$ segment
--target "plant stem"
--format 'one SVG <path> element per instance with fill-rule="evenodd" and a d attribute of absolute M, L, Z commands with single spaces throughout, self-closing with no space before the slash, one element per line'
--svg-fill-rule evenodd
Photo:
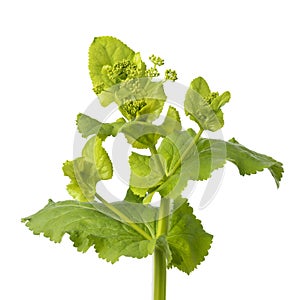
<path fill-rule="evenodd" d="M 167 266 L 166 261 L 166 256 L 164 252 L 160 249 L 156 247 L 154 253 L 154 289 L 153 293 L 154 297 L 154 300 L 166 300 L 166 271 Z M 162 235 L 168 235 L 169 224 L 170 202 L 169 198 L 162 198 L 159 211 L 159 218 L 157 226 L 157 232 L 156 236 L 157 238 Z"/>
<path fill-rule="evenodd" d="M 157 231 L 156 236 L 157 238 L 162 235 L 167 235 L 169 227 L 169 222 L 170 204 L 170 199 L 166 198 L 162 198 L 159 210 L 158 222 L 157 227 Z"/>
<path fill-rule="evenodd" d="M 156 300 L 165 300 L 166 298 L 166 258 L 164 253 L 159 249 L 155 249 L 154 256 L 154 294 L 153 299 Z"/>
<path fill-rule="evenodd" d="M 109 209 L 119 217 L 123 221 L 144 237 L 149 240 L 152 240 L 152 237 L 141 228 L 128 217 L 120 211 L 114 206 L 101 197 L 97 192 L 95 195 L 108 209 Z"/>
<path fill-rule="evenodd" d="M 154 253 L 154 289 L 153 294 L 154 300 L 166 300 L 166 275 L 167 267 L 166 256 L 164 252 L 160 249 L 156 247 Z M 157 225 L 157 231 L 156 238 L 162 235 L 167 236 L 169 227 L 170 201 L 171 200 L 167 198 L 162 198 L 159 211 L 159 219 Z M 193 139 L 193 140 L 187 147 L 182 155 L 180 160 L 176 163 L 173 169 L 169 172 L 168 177 L 172 176 L 180 166 L 183 160 L 189 153 L 193 146 L 197 143 L 203 132 L 203 130 L 201 127 L 197 135 Z M 157 154 L 157 151 L 155 147 L 150 147 L 151 154 Z M 158 191 L 163 185 L 156 190 Z M 163 169 L 162 164 L 161 167 Z"/>

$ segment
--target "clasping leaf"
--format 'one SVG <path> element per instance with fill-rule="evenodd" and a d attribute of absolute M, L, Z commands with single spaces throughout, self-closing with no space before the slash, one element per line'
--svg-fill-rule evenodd
<path fill-rule="evenodd" d="M 192 120 L 198 123 L 201 129 L 212 131 L 216 131 L 222 128 L 224 124 L 223 115 L 222 109 L 220 108 L 230 100 L 230 93 L 226 92 L 221 95 L 218 93 L 211 93 L 211 92 L 207 83 L 202 77 L 198 77 L 192 81 L 189 89 L 186 94 L 184 106 L 187 115 L 189 115 Z"/>
<path fill-rule="evenodd" d="M 85 146 L 82 151 L 82 156 L 72 161 L 66 161 L 63 166 L 64 175 L 69 177 L 71 181 L 67 186 L 67 189 L 70 195 L 75 199 L 79 201 L 93 201 L 95 196 L 96 190 L 96 185 L 98 181 L 102 180 L 106 180 L 112 178 L 113 173 L 113 169 L 112 164 L 108 155 L 102 145 L 102 141 L 97 135 L 88 140 Z"/>

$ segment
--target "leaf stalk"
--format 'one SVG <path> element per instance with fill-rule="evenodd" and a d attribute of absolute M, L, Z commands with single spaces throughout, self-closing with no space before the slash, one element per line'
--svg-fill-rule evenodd
<path fill-rule="evenodd" d="M 119 217 L 123 222 L 127 224 L 140 234 L 145 238 L 148 240 L 152 240 L 152 237 L 141 228 L 135 223 L 127 216 L 110 203 L 108 202 L 104 199 L 97 193 L 95 195 L 97 199 L 101 201 L 104 205 Z"/>

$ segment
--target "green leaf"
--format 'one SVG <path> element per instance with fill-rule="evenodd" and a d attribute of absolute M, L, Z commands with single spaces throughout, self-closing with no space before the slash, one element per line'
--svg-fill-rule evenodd
<path fill-rule="evenodd" d="M 122 104 L 118 98 L 117 93 L 118 92 L 120 88 L 120 84 L 116 85 L 113 85 L 109 87 L 104 90 L 99 94 L 97 94 L 99 100 L 101 105 L 104 107 L 108 106 L 109 105 L 114 102 L 120 105 Z"/>
<path fill-rule="evenodd" d="M 248 175 L 255 174 L 259 171 L 263 171 L 264 169 L 268 169 L 273 177 L 278 188 L 282 177 L 283 169 L 282 164 L 271 157 L 253 151 L 240 144 L 233 138 L 227 142 L 221 140 L 207 139 L 200 139 L 197 145 L 200 161 L 200 170 L 198 180 L 204 180 L 209 178 L 214 169 L 223 167 L 226 161 L 229 161 L 235 164 L 238 168 L 241 175 Z"/>
<path fill-rule="evenodd" d="M 163 88 L 163 84 L 161 81 L 157 82 L 152 81 L 150 78 L 135 78 L 119 84 L 118 84 L 106 89 L 98 96 L 100 100 L 101 105 L 106 106 L 114 102 L 119 106 L 119 110 L 127 120 L 135 120 L 147 122 L 150 122 L 158 118 L 163 108 L 166 99 L 166 95 Z"/>
<path fill-rule="evenodd" d="M 168 265 L 171 264 L 172 260 L 172 253 L 168 243 L 167 238 L 165 235 L 162 235 L 158 237 L 156 245 L 156 248 L 160 249 L 165 255 L 167 260 L 167 263 Z"/>
<path fill-rule="evenodd" d="M 114 263 L 122 256 L 126 256 L 136 258 L 142 258 L 153 253 L 155 247 L 157 247 L 165 253 L 170 267 L 174 266 L 183 271 L 189 273 L 203 260 L 210 246 L 212 236 L 208 234 L 204 231 L 200 222 L 192 213 L 192 209 L 184 199 L 177 199 L 175 202 L 174 212 L 170 220 L 170 230 L 168 236 L 161 236 L 156 239 L 156 222 L 158 214 L 158 209 L 150 206 L 125 202 L 117 202 L 110 205 L 127 216 L 143 231 L 150 237 L 147 239 L 127 223 L 122 221 L 104 205 L 97 202 L 84 203 L 71 200 L 54 203 L 51 199 L 43 209 L 32 215 L 22 220 L 26 225 L 34 234 L 38 235 L 42 233 L 52 241 L 57 243 L 61 242 L 62 238 L 65 234 L 69 235 L 78 251 L 85 252 L 93 245 L 100 258 Z"/>
<path fill-rule="evenodd" d="M 210 96 L 211 92 L 209 87 L 207 83 L 204 78 L 200 77 L 198 77 L 191 82 L 190 87 L 192 89 L 195 91 L 197 91 L 202 98 L 206 98 Z"/>
<path fill-rule="evenodd" d="M 230 92 L 227 91 L 222 94 L 223 95 L 218 96 L 212 100 L 211 105 L 211 106 L 215 112 L 216 111 L 218 110 L 227 103 L 228 103 L 231 97 L 231 96 Z"/>
<path fill-rule="evenodd" d="M 119 106 L 122 113 L 128 120 L 137 119 L 145 121 L 145 119 L 149 121 L 157 118 L 161 112 L 166 98 L 163 88 L 162 82 L 154 82 L 149 78 L 145 78 L 146 65 L 141 59 L 140 53 L 136 53 L 119 40 L 112 37 L 100 37 L 95 38 L 89 49 L 89 65 L 90 75 L 93 83 L 94 89 L 99 98 L 101 105 L 106 106 L 114 102 Z M 134 100 L 144 101 L 145 105 L 140 109 L 132 111 L 127 111 L 126 102 Z"/>
<path fill-rule="evenodd" d="M 185 109 L 187 115 L 189 115 L 191 120 L 195 121 L 199 126 L 205 130 L 213 131 L 213 132 L 218 130 L 223 127 L 223 118 L 221 113 L 219 111 L 219 117 L 216 113 L 202 97 L 190 88 L 187 92 L 184 105 Z"/>
<path fill-rule="evenodd" d="M 151 123 L 136 121 L 131 121 L 133 122 L 126 123 L 122 128 L 120 132 L 124 133 L 125 136 L 129 144 L 136 148 L 140 148 L 145 149 L 156 144 L 162 133 L 162 131 L 160 127 L 152 124 Z"/>
<path fill-rule="evenodd" d="M 180 132 L 175 132 L 168 136 L 163 139 L 159 148 L 158 149 L 158 153 L 165 159 L 166 173 L 168 176 L 175 167 L 179 162 L 183 163 L 183 159 L 186 160 L 194 155 L 196 151 L 196 147 L 192 137 L 185 131 L 178 131 Z M 190 146 L 192 148 L 187 152 L 187 151 Z"/>
<path fill-rule="evenodd" d="M 139 196 L 144 197 L 149 189 L 156 186 L 163 181 L 164 175 L 160 167 L 159 162 L 160 157 L 148 156 L 141 155 L 137 153 L 133 152 L 132 153 L 129 158 L 129 162 L 131 170 L 130 181 L 130 187 L 133 192 Z M 164 162 L 160 160 L 160 164 Z"/>
<path fill-rule="evenodd" d="M 227 150 L 226 145 L 223 140 L 204 139 L 200 139 L 197 145 L 198 152 L 200 165 L 199 168 L 199 172 L 197 178 L 191 178 L 194 180 L 205 180 L 211 177 L 213 171 L 224 166 L 226 162 L 227 156 Z"/>
<path fill-rule="evenodd" d="M 116 136 L 122 126 L 124 125 L 125 121 L 123 118 L 121 118 L 112 123 L 102 123 L 97 120 L 90 117 L 84 114 L 79 113 L 81 114 L 78 114 L 76 123 L 77 123 L 78 130 L 82 135 L 82 137 L 86 138 L 90 136 L 91 135 L 98 135 L 101 139 L 103 141 L 109 136 Z"/>
<path fill-rule="evenodd" d="M 197 154 L 197 150 L 196 145 L 193 139 L 190 134 L 186 131 L 177 131 L 163 139 L 159 148 L 158 152 L 164 159 L 165 171 L 168 178 L 166 182 L 158 189 L 161 195 L 165 197 L 169 197 L 175 199 L 184 189 L 187 185 L 189 179 L 196 178 L 199 171 L 199 160 Z"/>
<path fill-rule="evenodd" d="M 227 160 L 235 164 L 238 168 L 241 175 L 248 175 L 257 173 L 258 171 L 262 171 L 266 168 L 269 170 L 274 179 L 278 188 L 284 171 L 281 163 L 275 160 L 271 157 L 256 152 L 251 150 L 240 144 L 233 138 L 226 143 L 227 149 Z"/>
<path fill-rule="evenodd" d="M 124 133 L 127 140 L 133 147 L 138 148 L 148 148 L 156 144 L 159 138 L 170 134 L 175 131 L 181 130 L 181 125 L 179 113 L 177 111 L 174 107 L 170 106 L 168 110 L 167 116 L 162 124 L 158 126 L 144 121 L 132 121 L 125 124 L 120 130 L 120 132 Z"/>
<path fill-rule="evenodd" d="M 53 242 L 60 242 L 65 234 L 69 234 L 70 238 L 73 242 L 78 251 L 85 252 L 93 245 L 100 258 L 114 263 L 122 256 L 127 256 L 137 258 L 143 258 L 153 253 L 156 242 L 156 238 L 147 239 L 140 234 L 129 225 L 106 215 L 101 212 L 106 210 L 103 204 L 95 203 L 85 203 L 74 201 L 67 201 L 57 202 L 49 201 L 48 205 L 35 214 L 21 220 L 27 224 L 25 225 L 37 235 L 42 233 Z M 134 220 L 141 222 L 136 224 L 150 236 L 155 236 L 155 222 L 145 220 L 155 220 L 157 209 L 147 207 L 140 205 L 135 210 L 133 204 L 125 202 L 111 204 L 130 217 Z"/>
<path fill-rule="evenodd" d="M 104 180 L 111 179 L 113 174 L 113 167 L 110 159 L 106 151 L 103 147 L 102 144 L 102 140 L 97 136 L 95 136 L 90 139 L 87 142 L 82 151 L 82 155 L 85 159 L 93 164 L 98 172 L 98 175 L 100 180 Z"/>
<path fill-rule="evenodd" d="M 106 98 L 100 98 L 102 104 L 105 102 L 106 105 L 114 102 L 119 106 L 120 111 L 126 119 L 131 120 L 135 120 L 139 121 L 150 122 L 158 118 L 163 108 L 166 99 L 166 95 L 164 91 L 162 81 L 157 82 L 153 81 L 149 78 L 136 78 L 132 80 L 120 85 L 113 90 L 105 93 L 102 95 Z"/>
<path fill-rule="evenodd" d="M 109 65 L 107 66 L 112 66 L 116 63 L 121 61 L 125 59 L 130 60 L 134 59 L 137 60 L 137 57 L 135 57 L 135 52 L 122 42 L 114 37 L 108 36 L 102 36 L 94 39 L 89 49 L 89 66 L 90 76 L 94 87 L 96 87 L 103 82 L 106 88 L 107 88 L 114 84 L 109 78 L 103 67 Z"/>
<path fill-rule="evenodd" d="M 113 173 L 112 164 L 108 155 L 104 148 L 102 146 L 102 141 L 97 135 L 88 140 L 82 151 L 82 157 L 77 158 L 72 161 L 66 161 L 63 166 L 64 175 L 69 177 L 71 181 L 67 186 L 67 189 L 70 195 L 76 200 L 85 202 L 88 201 L 93 201 L 95 196 L 96 190 L 96 185 L 99 180 L 104 180 L 112 178 Z"/>
<path fill-rule="evenodd" d="M 155 191 L 151 192 L 149 192 L 145 198 L 143 200 L 143 204 L 148 205 L 146 204 L 150 204 L 155 193 Z"/>
<path fill-rule="evenodd" d="M 267 156 L 250 150 L 239 144 L 234 140 L 227 142 L 221 140 L 209 139 L 200 139 L 196 145 L 194 141 L 195 133 L 190 131 L 177 131 L 163 139 L 158 150 L 158 155 L 154 156 L 146 156 L 133 153 L 130 158 L 131 175 L 130 184 L 132 191 L 141 197 L 145 197 L 143 201 L 145 204 L 149 204 L 155 192 L 159 192 L 164 197 L 175 198 L 179 196 L 187 185 L 189 180 L 205 180 L 211 177 L 213 171 L 224 166 L 227 161 L 231 161 L 237 165 L 242 175 L 247 174 L 254 174 L 258 171 L 268 168 L 274 178 L 278 187 L 283 171 L 282 164 Z"/>
<path fill-rule="evenodd" d="M 130 155 L 129 159 L 129 163 L 131 171 L 130 180 L 130 188 L 132 192 L 140 197 L 144 197 L 146 195 L 147 191 L 150 187 L 151 186 L 145 186 L 143 179 L 143 178 L 147 176 L 151 173 L 151 169 L 149 165 L 150 157 L 148 156 L 144 156 L 134 152 Z"/>
<path fill-rule="evenodd" d="M 187 132 L 174 131 L 172 134 L 163 139 L 156 155 L 146 156 L 134 153 L 130 156 L 129 161 L 131 169 L 130 185 L 133 192 L 141 197 L 145 197 L 143 203 L 147 204 L 152 198 L 155 192 L 159 192 L 164 197 L 176 198 L 183 190 L 187 185 L 189 179 L 198 179 L 199 165 L 198 151 L 191 135 Z"/>
<path fill-rule="evenodd" d="M 224 124 L 223 113 L 220 108 L 226 103 L 230 100 L 230 93 L 228 92 L 223 93 L 220 97 L 218 93 L 211 93 L 207 83 L 202 77 L 198 77 L 192 81 L 191 85 L 186 94 L 184 106 L 187 115 L 189 115 L 192 120 L 198 123 L 201 129 L 212 131 L 216 131 L 222 128 Z"/>
<path fill-rule="evenodd" d="M 133 192 L 131 189 L 132 188 L 128 188 L 127 192 L 125 196 L 124 201 L 130 202 L 133 203 L 142 203 L 143 199 L 143 198 L 139 196 L 134 193 Z"/>
<path fill-rule="evenodd" d="M 170 106 L 168 109 L 168 111 L 165 119 L 163 123 L 162 123 L 160 127 L 161 127 L 164 133 L 164 137 L 165 136 L 169 135 L 175 131 L 180 131 L 182 127 L 181 124 L 180 116 L 178 112 L 175 107 Z"/>
<path fill-rule="evenodd" d="M 84 157 L 80 157 L 72 161 L 66 161 L 63 166 L 64 175 L 69 177 L 71 181 L 67 186 L 67 190 L 72 197 L 77 200 L 85 202 L 94 200 L 96 189 L 96 184 L 99 180 L 99 176 L 94 164 L 88 161 Z"/>
<path fill-rule="evenodd" d="M 137 120 L 142 121 L 152 121 L 158 118 L 162 111 L 165 101 L 167 97 L 164 91 L 163 85 L 163 81 L 153 81 L 149 78 L 139 78 L 140 89 L 139 93 L 135 94 L 136 99 L 145 99 L 146 105 L 138 112 L 137 116 Z"/>
<path fill-rule="evenodd" d="M 139 69 L 142 71 L 142 74 L 145 74 L 146 68 L 146 64 L 142 61 L 141 56 L 139 52 L 135 53 L 133 58 L 132 61 L 137 67 Z"/>
<path fill-rule="evenodd" d="M 183 203 L 177 200 L 175 204 L 174 212 L 170 221 L 170 227 L 167 240 L 172 256 L 172 260 L 168 267 L 176 267 L 180 270 L 188 274 L 192 272 L 205 258 L 211 246 L 213 236 L 204 231 L 200 221 L 193 214 L 193 210 L 186 201 Z"/>

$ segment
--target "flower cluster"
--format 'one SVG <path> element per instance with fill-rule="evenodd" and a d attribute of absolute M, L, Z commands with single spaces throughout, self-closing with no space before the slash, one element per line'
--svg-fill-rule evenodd
<path fill-rule="evenodd" d="M 105 65 L 105 69 L 110 80 L 116 84 L 120 83 L 124 81 L 130 80 L 134 78 L 140 77 L 141 73 L 141 71 L 136 64 L 129 60 L 124 59 L 121 61 L 116 63 L 112 66 L 107 65 L 106 67 Z"/>
<path fill-rule="evenodd" d="M 156 67 L 151 67 L 150 69 L 146 70 L 146 76 L 149 77 L 153 78 L 154 77 L 158 77 L 160 74 Z"/>
<path fill-rule="evenodd" d="M 149 59 L 154 65 L 154 66 L 158 65 L 156 66 L 160 66 L 164 65 L 164 60 L 161 58 L 152 54 L 149 58 Z"/>
<path fill-rule="evenodd" d="M 167 80 L 176 81 L 178 79 L 177 74 L 175 70 L 167 69 L 165 72 L 165 79 Z"/>
<path fill-rule="evenodd" d="M 149 59 L 153 64 L 154 66 L 145 71 L 145 75 L 152 78 L 154 77 L 158 77 L 160 74 L 157 68 L 157 66 L 163 66 L 164 64 L 164 60 L 161 58 L 152 54 L 149 58 Z M 169 69 L 168 68 L 165 72 L 165 80 L 169 80 L 174 81 L 178 79 L 176 71 Z"/>
<path fill-rule="evenodd" d="M 104 92 L 105 87 L 104 83 L 102 82 L 100 83 L 93 88 L 93 90 L 98 96 L 103 90 Z"/>
<path fill-rule="evenodd" d="M 147 105 L 146 101 L 143 99 L 134 100 L 136 99 L 129 99 L 131 100 L 126 100 L 120 108 L 124 116 L 129 120 L 133 120 L 136 118 L 137 114 L 143 107 Z"/>
<path fill-rule="evenodd" d="M 204 97 L 204 100 L 209 104 L 211 104 L 213 100 L 217 98 L 218 96 L 219 98 L 219 93 L 217 92 L 214 92 L 210 93 L 210 95 L 206 97 Z"/>

